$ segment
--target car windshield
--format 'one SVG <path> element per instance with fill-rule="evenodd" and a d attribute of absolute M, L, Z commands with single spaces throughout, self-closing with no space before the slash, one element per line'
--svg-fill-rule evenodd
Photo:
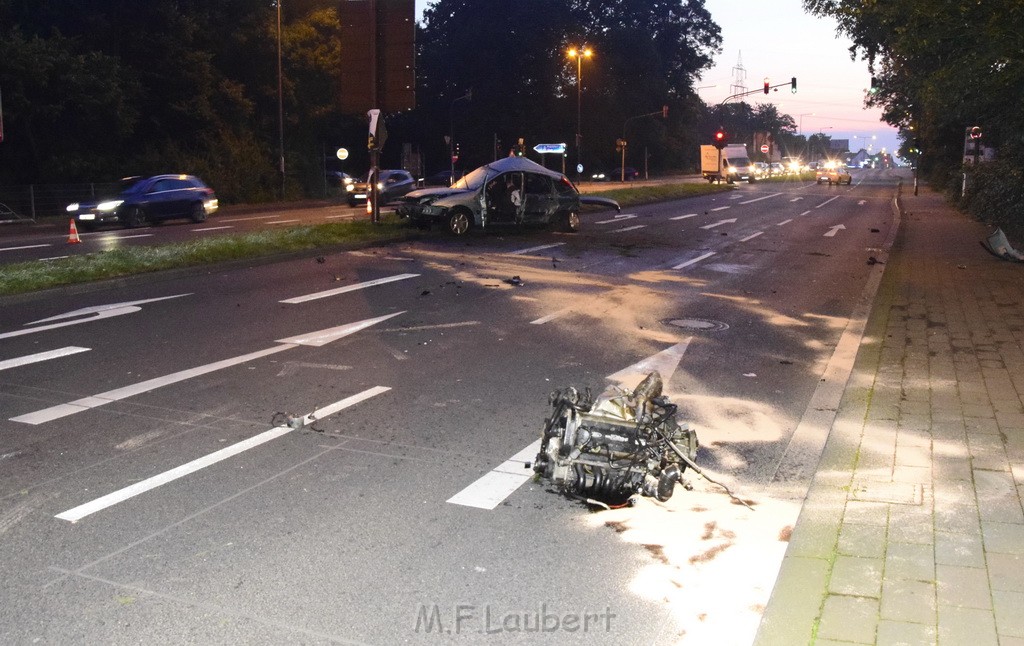
<path fill-rule="evenodd" d="M 471 190 L 477 190 L 485 184 L 489 176 L 493 176 L 493 173 L 489 173 L 489 169 L 486 165 L 476 169 L 463 177 L 453 184 L 452 188 Z"/>

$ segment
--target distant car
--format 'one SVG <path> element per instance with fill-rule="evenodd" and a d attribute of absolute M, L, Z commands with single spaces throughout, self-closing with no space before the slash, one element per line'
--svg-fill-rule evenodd
<path fill-rule="evenodd" d="M 436 186 L 445 187 L 449 187 L 453 182 L 453 176 L 455 181 L 461 178 L 464 174 L 460 171 L 457 171 L 453 174 L 451 170 L 446 170 L 435 173 L 423 179 L 420 183 L 425 187 L 432 187 Z"/>
<path fill-rule="evenodd" d="M 752 165 L 752 171 L 757 178 L 761 178 L 769 176 L 770 172 L 770 169 L 768 164 L 764 162 L 754 162 Z"/>
<path fill-rule="evenodd" d="M 787 172 L 785 168 L 782 163 L 778 162 L 773 162 L 769 164 L 769 175 L 782 175 Z"/>
<path fill-rule="evenodd" d="M 424 188 L 409 193 L 403 197 L 396 211 L 400 216 L 408 218 L 418 226 L 425 227 L 440 224 L 453 235 L 464 235 L 474 227 L 482 229 L 496 225 L 538 224 L 554 226 L 570 233 L 580 229 L 580 210 L 585 204 L 619 209 L 618 203 L 612 199 L 595 196 L 582 196 L 566 176 L 522 157 L 513 156 L 501 159 L 476 169 L 448 188 Z"/>
<path fill-rule="evenodd" d="M 844 183 L 848 185 L 852 184 L 852 176 L 844 167 L 835 162 L 827 162 L 818 166 L 816 173 L 816 183 L 820 185 L 822 182 L 827 181 L 829 185 L 835 184 L 838 185 Z"/>
<path fill-rule="evenodd" d="M 641 173 L 636 169 L 632 167 L 626 167 L 618 173 L 619 177 L 620 177 L 627 181 L 631 181 L 639 179 Z"/>
<path fill-rule="evenodd" d="M 385 204 L 402 196 L 416 188 L 416 181 L 408 171 L 402 170 L 380 170 L 377 182 L 380 204 Z M 365 203 L 370 189 L 368 172 L 366 179 L 352 183 L 347 186 L 348 195 L 347 200 L 350 206 L 355 206 L 360 203 Z"/>
<path fill-rule="evenodd" d="M 610 173 L 602 170 L 596 170 L 591 173 L 590 177 L 590 181 L 597 182 L 603 182 L 610 181 L 617 178 L 613 177 L 614 173 Z"/>
<path fill-rule="evenodd" d="M 168 174 L 148 177 L 129 177 L 122 179 L 110 193 L 98 199 L 73 203 L 67 206 L 66 210 L 83 229 L 90 230 L 102 224 L 117 223 L 124 227 L 133 228 L 170 219 L 187 218 L 197 223 L 202 222 L 218 208 L 218 200 L 213 190 L 207 186 L 198 177 L 183 174 L 173 175 Z"/>

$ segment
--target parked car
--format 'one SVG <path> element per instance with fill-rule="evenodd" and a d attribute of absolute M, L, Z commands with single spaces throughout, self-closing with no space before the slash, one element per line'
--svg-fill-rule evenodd
<path fill-rule="evenodd" d="M 844 183 L 848 185 L 852 184 L 852 176 L 844 167 L 837 162 L 830 161 L 819 165 L 816 171 L 816 183 L 820 185 L 823 181 L 827 181 L 829 185 L 836 184 L 838 185 Z"/>
<path fill-rule="evenodd" d="M 580 211 L 585 204 L 619 209 L 618 202 L 608 198 L 582 195 L 566 176 L 522 157 L 507 157 L 476 169 L 448 188 L 426 188 L 407 193 L 396 212 L 422 228 L 441 223 L 453 235 L 464 235 L 473 227 L 482 229 L 496 225 L 540 224 L 555 226 L 569 232 L 579 231 Z"/>
<path fill-rule="evenodd" d="M 89 231 L 100 225 L 115 222 L 127 228 L 133 228 L 170 219 L 188 218 L 194 222 L 202 222 L 218 208 L 218 200 L 213 190 L 207 186 L 198 177 L 183 174 L 173 175 L 168 174 L 148 177 L 129 177 L 122 179 L 110 194 L 98 199 L 73 203 L 66 207 L 66 211 L 72 214 L 78 226 Z"/>
<path fill-rule="evenodd" d="M 380 170 L 377 182 L 380 204 L 385 204 L 402 196 L 416 188 L 416 181 L 407 170 Z M 360 203 L 366 203 L 370 187 L 370 172 L 363 180 L 352 183 L 347 186 L 348 194 L 347 200 L 350 206 L 355 206 Z"/>
<path fill-rule="evenodd" d="M 619 172 L 619 176 L 624 178 L 624 180 L 629 181 L 636 180 L 640 178 L 640 172 L 635 168 L 627 166 Z"/>

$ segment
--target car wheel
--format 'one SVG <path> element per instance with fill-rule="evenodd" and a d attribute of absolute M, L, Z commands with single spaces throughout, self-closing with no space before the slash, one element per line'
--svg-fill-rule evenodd
<path fill-rule="evenodd" d="M 569 233 L 576 233 L 580 231 L 581 225 L 581 221 L 578 211 L 572 210 L 562 216 L 562 230 Z"/>
<path fill-rule="evenodd" d="M 143 226 L 146 222 L 146 217 L 143 211 L 138 207 L 132 207 L 124 214 L 123 223 L 126 228 L 137 228 Z"/>
<path fill-rule="evenodd" d="M 192 222 L 197 223 L 205 222 L 207 215 L 204 207 L 201 203 L 197 203 L 192 206 L 189 217 Z"/>
<path fill-rule="evenodd" d="M 471 226 L 470 214 L 465 209 L 456 209 L 448 216 L 447 223 L 448 232 L 456 236 L 460 236 L 466 234 L 469 230 Z"/>

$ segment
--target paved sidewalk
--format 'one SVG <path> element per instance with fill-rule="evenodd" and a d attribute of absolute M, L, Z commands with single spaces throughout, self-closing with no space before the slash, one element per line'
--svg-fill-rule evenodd
<path fill-rule="evenodd" d="M 991 229 L 954 210 L 941 196 L 922 186 L 917 197 L 905 186 L 902 198 L 902 229 L 893 248 L 857 360 L 754 643 L 766 646 L 857 644 L 1024 645 L 1024 403 L 1024 265 L 998 260 L 979 245 Z"/>

